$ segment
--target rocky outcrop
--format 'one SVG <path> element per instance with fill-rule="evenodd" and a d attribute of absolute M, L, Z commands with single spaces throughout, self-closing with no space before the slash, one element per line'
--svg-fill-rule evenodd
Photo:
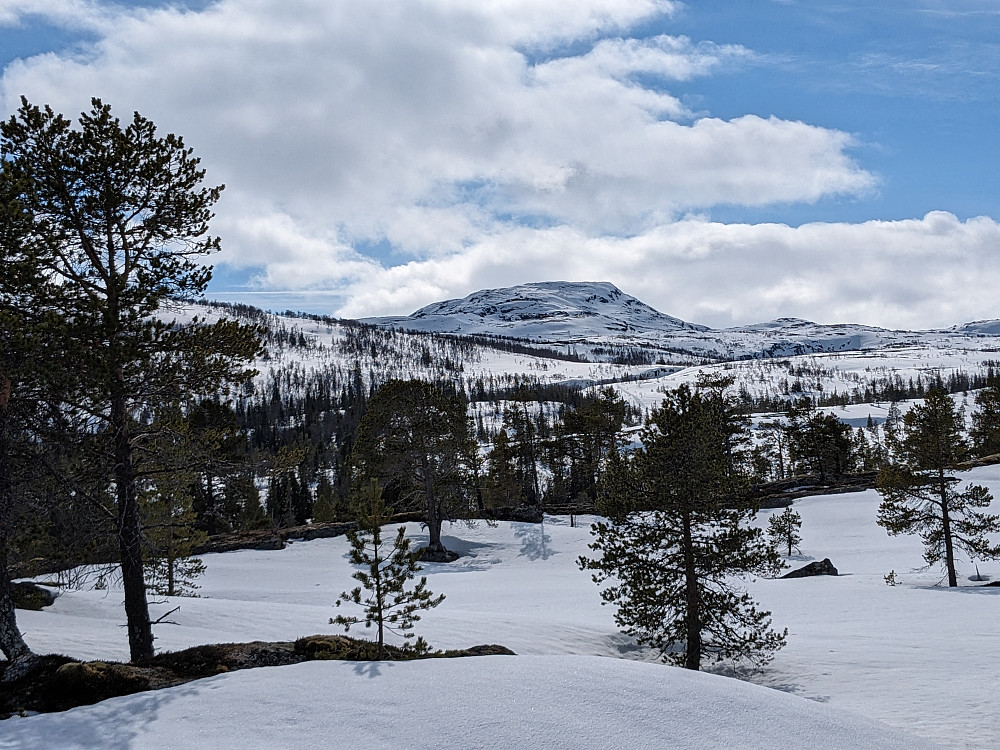
<path fill-rule="evenodd" d="M 830 576 L 838 576 L 838 571 L 828 557 L 820 561 L 814 561 L 800 568 L 781 576 L 782 579 L 788 579 L 827 575 Z"/>

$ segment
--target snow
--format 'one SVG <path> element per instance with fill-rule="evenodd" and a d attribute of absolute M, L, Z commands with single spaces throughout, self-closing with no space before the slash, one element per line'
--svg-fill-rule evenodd
<path fill-rule="evenodd" d="M 573 344 L 581 352 L 593 356 L 593 346 L 630 346 L 649 349 L 671 361 L 679 361 L 678 352 L 686 353 L 688 359 L 702 357 L 728 360 L 747 357 L 783 357 L 824 352 L 833 353 L 906 347 L 929 347 L 997 350 L 1000 321 L 982 321 L 939 331 L 896 331 L 855 324 L 824 325 L 791 317 L 746 326 L 715 330 L 661 313 L 606 282 L 547 282 L 478 291 L 464 298 L 434 303 L 408 316 L 364 319 L 366 323 L 412 331 L 460 334 L 498 334 L 556 346 Z"/>
<path fill-rule="evenodd" d="M 656 663 L 655 656 L 619 633 L 598 589 L 576 563 L 588 551 L 590 518 L 571 528 L 566 517 L 547 517 L 544 524 L 450 525 L 444 542 L 464 555 L 455 563 L 426 565 L 429 588 L 448 597 L 439 607 L 425 614 L 417 630 L 439 649 L 497 642 L 513 649 L 519 657 L 483 657 L 401 664 L 316 663 L 240 672 L 64 713 L 4 721 L 0 747 L 921 747 L 921 741 L 956 748 L 997 746 L 1000 716 L 995 712 L 1000 588 L 982 588 L 968 579 L 976 572 L 970 561 L 960 561 L 961 586 L 957 591 L 942 586 L 939 569 L 923 570 L 922 547 L 915 537 L 889 537 L 874 523 L 879 499 L 874 491 L 805 498 L 794 504 L 802 517 L 802 552 L 788 561 L 794 567 L 829 556 L 842 575 L 798 580 L 757 580 L 748 585 L 752 594 L 773 613 L 774 626 L 789 629 L 788 644 L 762 672 L 695 674 Z M 339 632 L 328 623 L 338 593 L 353 586 L 344 538 L 294 543 L 280 551 L 241 551 L 207 556 L 200 597 L 168 600 L 153 605 L 154 618 L 179 604 L 172 623 L 156 626 L 158 650 L 175 650 L 209 641 L 287 640 L 318 632 Z M 44 612 L 18 612 L 28 642 L 36 649 L 89 658 L 126 659 L 120 591 L 68 591 Z M 1000 466 L 968 471 L 967 477 L 1000 494 Z M 984 577 L 1000 578 L 1000 562 L 978 562 Z M 427 535 L 415 523 L 407 527 L 417 544 Z M 883 577 L 894 570 L 899 586 L 887 586 Z"/>
<path fill-rule="evenodd" d="M 350 747 L 394 749 L 415 747 L 604 750 L 608 748 L 772 748 L 914 749 L 931 746 L 883 725 L 778 692 L 712 675 L 698 675 L 654 665 L 577 656 L 494 657 L 397 663 L 316 662 L 257 671 L 261 675 L 226 674 L 170 689 L 109 700 L 97 706 L 6 723 L 0 748 L 33 747 L 42 737 L 50 748 L 311 748 Z"/>
<path fill-rule="evenodd" d="M 805 498 L 794 503 L 803 518 L 803 551 L 788 561 L 794 567 L 829 556 L 841 577 L 749 582 L 750 591 L 789 634 L 787 647 L 761 672 L 693 674 L 657 663 L 654 655 L 619 633 L 591 578 L 576 565 L 590 540 L 587 517 L 573 528 L 564 517 L 548 517 L 544 524 L 451 525 L 444 543 L 464 555 L 457 563 L 426 566 L 430 590 L 448 596 L 417 628 L 439 649 L 500 642 L 521 655 L 395 664 L 318 663 L 244 671 L 68 712 L 3 721 L 0 748 L 55 747 L 480 747 L 921 747 L 923 741 L 963 749 L 1000 745 L 1000 717 L 995 710 L 1000 590 L 972 584 L 973 564 L 962 561 L 959 591 L 942 587 L 940 570 L 924 570 L 919 539 L 888 536 L 874 523 L 879 497 L 871 492 Z M 984 369 L 1000 349 L 1000 323 L 989 321 L 937 332 L 910 333 L 782 320 L 741 329 L 706 331 L 682 323 L 664 332 L 615 329 L 620 322 L 566 310 L 555 328 L 525 316 L 550 341 L 583 336 L 583 326 L 600 322 L 589 344 L 684 345 L 692 351 L 750 352 L 787 343 L 845 351 L 687 367 L 647 380 L 625 380 L 660 368 L 572 362 L 479 348 L 462 362 L 467 383 L 479 375 L 526 374 L 545 382 L 607 382 L 643 409 L 660 404 L 664 390 L 695 379 L 700 372 L 731 375 L 754 396 L 774 396 L 792 369 L 807 369 L 803 384 L 812 393 L 840 391 L 896 375 L 904 379 Z M 215 642 L 286 640 L 336 629 L 328 623 L 338 594 L 353 587 L 345 538 L 294 543 L 282 551 L 244 551 L 207 556 L 200 598 L 163 600 L 151 606 L 154 619 L 181 605 L 156 632 L 159 651 Z M 128 659 L 120 588 L 67 591 L 44 612 L 18 612 L 19 622 L 32 648 L 81 658 Z M 299 368 L 339 367 L 349 373 L 353 359 L 337 351 L 346 329 L 335 322 L 270 316 L 272 322 L 303 332 L 310 347 L 273 346 L 270 360 L 259 363 L 261 385 L 274 365 Z M 613 319 L 618 302 L 631 315 L 653 320 L 659 313 L 605 289 L 598 304 L 582 284 L 568 302 L 595 305 Z M 885 403 L 829 409 L 854 426 L 884 419 Z M 967 474 L 1000 496 L 1000 467 L 987 467 Z M 1000 579 L 1000 562 L 979 562 L 984 579 Z M 395 363 L 414 377 L 429 377 L 417 362 Z M 194 307 L 180 315 L 218 316 L 226 313 Z M 407 529 L 418 545 L 427 538 L 418 524 Z M 365 354 L 359 364 L 365 374 L 379 364 Z M 546 295 L 564 294 L 566 285 L 549 285 Z M 900 585 L 885 585 L 891 570 Z"/>

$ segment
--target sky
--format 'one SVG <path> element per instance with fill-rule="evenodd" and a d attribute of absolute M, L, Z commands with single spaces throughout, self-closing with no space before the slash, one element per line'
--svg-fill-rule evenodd
<path fill-rule="evenodd" d="M 993 129 L 1000 116 L 1000 0 L 756 0 L 749 2 L 650 0 L 384 0 L 121 0 L 3 0 L 0 4 L 0 115 L 13 114 L 22 96 L 74 117 L 99 96 L 123 119 L 138 111 L 194 148 L 212 184 L 226 184 L 211 230 L 223 239 L 208 297 L 353 318 L 410 313 L 423 305 L 484 289 L 536 281 L 609 281 L 665 313 L 717 328 L 788 317 L 904 328 L 936 328 L 1000 316 L 995 290 L 1000 286 L 1000 147 Z"/>

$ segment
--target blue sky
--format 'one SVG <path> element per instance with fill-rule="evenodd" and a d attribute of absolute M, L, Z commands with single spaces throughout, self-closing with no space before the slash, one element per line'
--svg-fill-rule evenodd
<path fill-rule="evenodd" d="M 224 239 L 211 290 L 221 298 L 348 316 L 395 314 L 487 287 L 546 280 L 608 280 L 672 316 L 723 327 L 784 316 L 900 327 L 935 327 L 1000 316 L 993 291 L 1000 282 L 999 146 L 993 132 L 1000 113 L 1000 1 L 888 2 L 583 0 L 571 4 L 533 0 L 414 0 L 374 4 L 360 0 L 186 1 L 8 0 L 0 9 L 0 108 L 11 113 L 20 96 L 75 114 L 97 95 L 124 114 L 136 109 L 193 145 L 214 181 L 228 184 L 212 229 Z"/>

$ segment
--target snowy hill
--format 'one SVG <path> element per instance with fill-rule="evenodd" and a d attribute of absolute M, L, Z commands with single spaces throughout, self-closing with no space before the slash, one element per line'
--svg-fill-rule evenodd
<path fill-rule="evenodd" d="M 375 663 L 319 662 L 221 675 L 176 688 L 109 700 L 99 705 L 13 723 L 3 747 L 113 748 L 310 748 L 333 747 L 395 750 L 401 748 L 518 748 L 522 750 L 605 750 L 609 748 L 667 748 L 799 750 L 803 748 L 917 750 L 933 745 L 869 719 L 777 692 L 719 677 L 639 663 L 580 656 L 532 656 Z"/>
<path fill-rule="evenodd" d="M 684 330 L 703 331 L 707 329 L 661 313 L 608 283 L 543 282 L 512 287 L 479 291 L 464 298 L 434 303 L 404 317 L 366 319 L 362 321 L 412 330 L 467 334 L 499 334 L 542 341 L 569 340 L 641 333 L 650 334 Z"/>
<path fill-rule="evenodd" d="M 792 567 L 829 556 L 841 576 L 752 582 L 749 591 L 789 633 L 788 644 L 762 672 L 739 672 L 746 682 L 650 663 L 655 657 L 620 633 L 589 575 L 575 563 L 591 539 L 586 518 L 574 528 L 565 517 L 547 517 L 543 525 L 508 522 L 446 527 L 448 546 L 464 553 L 459 562 L 425 566 L 431 590 L 448 598 L 419 622 L 418 631 L 437 648 L 501 642 L 521 655 L 413 663 L 321 663 L 235 672 L 167 690 L 114 699 L 98 706 L 4 722 L 5 747 L 447 747 L 585 748 L 590 747 L 826 748 L 924 747 L 920 739 L 958 748 L 997 746 L 1000 716 L 994 711 L 999 590 L 969 581 L 976 567 L 962 559 L 960 589 L 938 587 L 940 571 L 926 568 L 918 537 L 889 537 L 875 522 L 878 494 L 870 491 L 799 499 L 794 505 L 803 518 L 802 553 L 788 560 Z M 327 624 L 339 592 L 354 586 L 345 538 L 297 542 L 280 551 L 243 551 L 208 555 L 199 598 L 167 598 L 152 605 L 154 619 L 181 605 L 156 631 L 158 650 L 177 650 L 203 643 L 290 639 L 335 629 Z M 102 659 L 128 658 L 120 589 L 112 583 L 111 591 L 67 590 L 46 611 L 18 613 L 29 644 L 39 651 Z M 1000 469 L 991 466 L 962 475 L 1000 494 Z M 979 561 L 984 577 L 1000 578 L 1000 563 Z M 418 544 L 427 540 L 420 524 L 408 524 L 408 534 Z M 898 585 L 887 586 L 883 577 L 894 569 Z"/>
<path fill-rule="evenodd" d="M 796 318 L 783 318 L 753 325 L 715 330 L 661 313 L 608 283 L 545 282 L 476 292 L 462 299 L 434 303 L 404 317 L 367 318 L 363 322 L 403 330 L 456 334 L 491 334 L 520 338 L 547 345 L 570 346 L 583 353 L 607 360 L 609 352 L 620 355 L 623 349 L 636 348 L 649 351 L 649 365 L 655 359 L 677 363 L 677 355 L 716 360 L 803 355 L 814 353 L 860 351 L 912 345 L 945 343 L 963 346 L 972 338 L 995 337 L 1000 333 L 1000 321 L 989 321 L 959 326 L 943 331 L 908 332 L 853 324 L 824 325 Z"/>

